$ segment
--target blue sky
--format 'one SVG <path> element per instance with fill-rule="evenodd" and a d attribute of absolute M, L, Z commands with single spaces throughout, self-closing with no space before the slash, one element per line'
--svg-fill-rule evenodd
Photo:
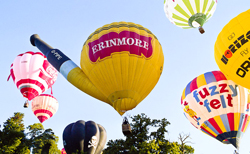
<path fill-rule="evenodd" d="M 160 119 L 165 118 L 172 124 L 167 127 L 168 133 L 165 137 L 171 141 L 177 141 L 179 133 L 191 134 L 191 144 L 195 149 L 195 154 L 227 154 L 233 153 L 234 147 L 230 145 L 225 145 L 198 130 L 190 124 L 183 114 L 180 102 L 182 92 L 186 85 L 195 77 L 206 72 L 219 69 L 214 59 L 214 44 L 218 35 L 221 30 L 232 18 L 249 9 L 250 1 L 246 0 L 237 1 L 233 0 L 219 0 L 214 16 L 204 25 L 205 34 L 201 35 L 197 29 L 184 30 L 170 23 L 165 15 L 163 7 L 163 0 L 91 0 L 81 0 L 63 1 L 55 0 L 51 1 L 45 0 L 43 1 L 39 0 L 35 2 L 31 0 L 15 1 L 0 1 L 0 52 L 2 56 L 0 63 L 2 71 L 0 75 L 1 94 L 0 125 L 15 112 L 21 112 L 25 114 L 24 122 L 26 126 L 39 122 L 31 110 L 31 108 L 25 109 L 22 107 L 25 100 L 12 81 L 7 82 L 11 64 L 17 55 L 29 51 L 39 52 L 39 50 L 31 45 L 29 39 L 32 34 L 39 34 L 41 38 L 53 47 L 59 49 L 70 58 L 78 65 L 80 65 L 80 56 L 83 44 L 91 33 L 101 26 L 114 22 L 124 21 L 137 23 L 147 28 L 155 34 L 162 46 L 164 54 L 164 66 L 162 75 L 158 83 L 149 95 L 134 109 L 126 115 L 136 115 L 142 113 L 153 119 Z M 54 97 L 59 101 L 59 108 L 56 114 L 50 119 L 43 123 L 44 129 L 51 128 L 59 138 L 58 148 L 63 148 L 62 137 L 62 132 L 67 125 L 78 120 L 92 120 L 102 125 L 107 131 L 108 139 L 125 139 L 121 130 L 122 117 L 110 106 L 82 92 L 69 83 L 60 73 L 56 82 L 53 87 L 53 91 Z M 249 141 L 250 133 L 248 130 L 241 140 L 240 153 L 245 154 L 250 153 Z"/>

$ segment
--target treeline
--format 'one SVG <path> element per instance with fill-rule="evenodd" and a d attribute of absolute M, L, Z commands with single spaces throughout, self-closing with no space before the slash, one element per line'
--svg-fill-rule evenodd
<path fill-rule="evenodd" d="M 155 119 L 151 119 L 142 113 L 132 117 L 131 116 L 132 122 L 130 123 L 131 127 L 131 134 L 127 135 L 125 139 L 108 140 L 106 148 L 103 150 L 102 154 L 194 154 L 194 148 L 186 144 L 191 143 L 189 140 L 191 136 L 184 134 L 179 134 L 179 142 L 171 142 L 165 138 L 166 133 L 168 132 L 166 127 L 171 123 L 164 118 L 160 120 Z M 54 133 L 52 129 L 45 129 L 41 123 L 36 123 L 25 128 L 23 121 L 24 115 L 23 113 L 16 112 L 13 116 L 9 118 L 4 122 L 2 128 L 0 125 L 0 154 L 61 154 L 60 150 L 58 149 L 57 144 L 59 138 Z"/>
<path fill-rule="evenodd" d="M 36 123 L 25 128 L 23 121 L 24 115 L 23 113 L 16 112 L 13 117 L 8 118 L 3 124 L 2 128 L 0 130 L 0 154 L 31 154 L 29 153 L 36 154 L 60 154 L 60 151 L 57 146 L 58 138 L 51 129 L 44 129 L 43 125 L 40 123 Z M 29 130 L 26 133 L 25 130 Z"/>

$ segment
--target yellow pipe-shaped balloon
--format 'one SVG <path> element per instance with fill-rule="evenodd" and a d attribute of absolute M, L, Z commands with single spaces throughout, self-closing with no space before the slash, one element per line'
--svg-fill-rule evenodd
<path fill-rule="evenodd" d="M 126 111 L 131 110 L 137 106 L 152 90 L 157 83 L 159 79 L 163 69 L 164 58 L 161 46 L 157 39 L 152 32 L 140 25 L 129 22 L 113 22 L 115 23 L 108 24 L 98 29 L 90 35 L 84 44 L 81 54 L 81 69 L 61 52 L 59 50 L 46 47 L 43 47 L 45 43 L 33 36 L 31 39 L 32 44 L 37 46 L 47 57 L 49 62 L 53 61 L 52 65 L 60 71 L 64 75 L 66 79 L 81 90 L 92 96 L 109 104 L 122 116 Z M 43 50 L 47 50 L 50 52 L 43 52 Z"/>
<path fill-rule="evenodd" d="M 35 34 L 31 36 L 30 40 L 32 45 L 36 46 L 47 58 L 50 63 L 67 79 L 70 83 L 82 91 L 95 98 L 105 102 L 109 103 L 108 99 L 97 89 L 82 70 L 70 59 L 59 50 L 58 49 L 54 49 L 42 40 L 40 38 L 37 34 Z"/>

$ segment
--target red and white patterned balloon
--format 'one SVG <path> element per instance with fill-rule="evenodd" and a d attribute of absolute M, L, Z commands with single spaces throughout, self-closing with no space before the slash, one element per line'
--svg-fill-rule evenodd
<path fill-rule="evenodd" d="M 51 87 L 55 82 L 57 78 L 57 71 L 47 60 L 46 56 L 39 52 L 35 52 L 29 51 L 28 52 L 21 54 L 19 54 L 11 65 L 10 75 L 12 78 L 18 89 L 19 89 L 23 96 L 30 100 L 41 94 Z"/>
<path fill-rule="evenodd" d="M 46 120 L 50 118 L 57 112 L 58 108 L 59 105 L 57 100 L 56 99 L 56 98 L 49 94 L 42 94 L 36 97 L 32 100 L 32 104 L 31 106 L 32 110 L 35 115 L 39 120 L 42 123 Z"/>

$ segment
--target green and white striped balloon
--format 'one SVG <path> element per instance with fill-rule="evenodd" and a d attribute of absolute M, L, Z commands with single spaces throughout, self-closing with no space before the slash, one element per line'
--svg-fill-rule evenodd
<path fill-rule="evenodd" d="M 212 16 L 216 8 L 217 2 L 217 0 L 164 0 L 164 10 L 170 22 L 184 29 L 195 28 L 199 27 L 202 28 L 203 24 L 209 20 Z"/>

